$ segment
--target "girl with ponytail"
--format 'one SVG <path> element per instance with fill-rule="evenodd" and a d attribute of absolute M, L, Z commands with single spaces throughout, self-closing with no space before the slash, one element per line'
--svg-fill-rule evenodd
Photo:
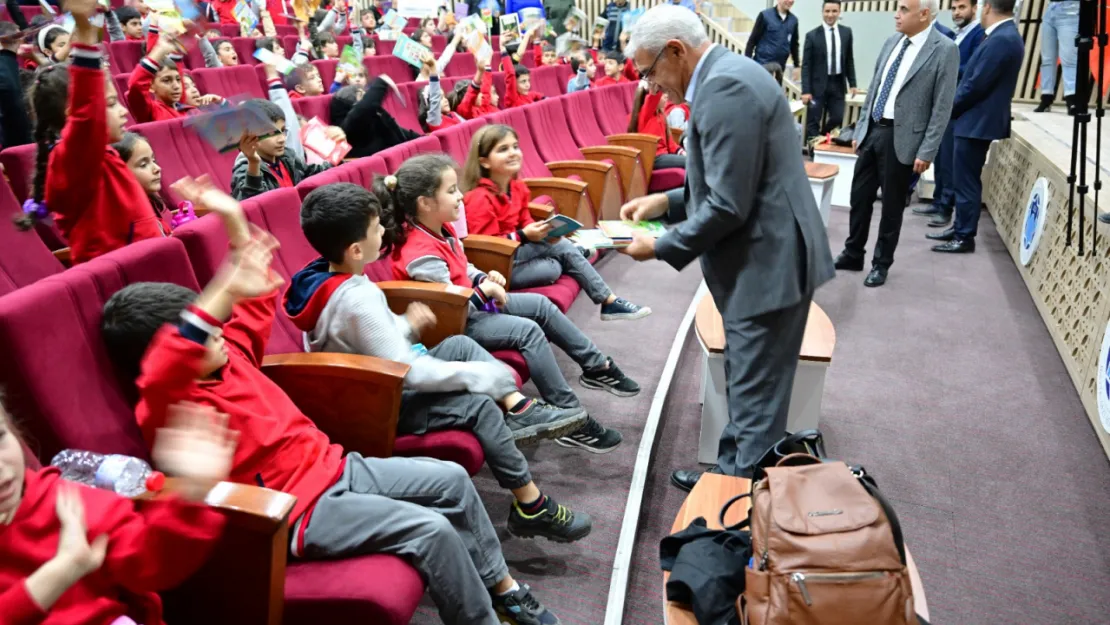
<path fill-rule="evenodd" d="M 79 264 L 137 240 L 163 236 L 169 231 L 169 214 L 165 211 L 160 215 L 154 211 L 143 187 L 128 168 L 126 162 L 110 144 L 121 139 L 128 112 L 121 103 L 113 83 L 101 68 L 102 59 L 98 43 L 99 30 L 88 21 L 97 11 L 97 0 L 71 0 L 67 3 L 76 25 L 71 38 L 71 65 L 44 67 L 35 77 L 31 90 L 31 100 L 36 122 L 34 137 L 37 146 L 35 174 L 32 183 L 32 198 L 24 205 L 23 228 L 53 212 L 58 226 L 70 244 L 72 263 Z"/>

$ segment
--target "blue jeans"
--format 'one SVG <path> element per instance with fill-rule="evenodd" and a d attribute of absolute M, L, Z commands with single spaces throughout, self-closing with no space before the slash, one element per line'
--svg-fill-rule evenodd
<path fill-rule="evenodd" d="M 1080 2 L 1076 0 L 1049 2 L 1042 21 L 1042 34 L 1040 85 L 1042 94 L 1054 94 L 1056 82 L 1056 61 L 1058 56 L 1063 68 L 1064 95 L 1073 95 L 1076 90 L 1077 47 L 1075 42 L 1078 31 Z"/>

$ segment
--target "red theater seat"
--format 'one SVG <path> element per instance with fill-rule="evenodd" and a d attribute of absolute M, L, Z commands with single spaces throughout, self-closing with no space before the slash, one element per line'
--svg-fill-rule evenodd
<path fill-rule="evenodd" d="M 412 98 L 398 84 L 398 90 L 404 99 L 403 103 L 391 89 L 387 92 L 381 107 L 392 116 L 400 126 L 421 134 L 424 132 L 418 118 L 418 112 L 419 100 Z"/>
<path fill-rule="evenodd" d="M 240 65 L 229 67 L 194 69 L 191 74 L 202 94 L 216 94 L 228 99 L 234 96 L 245 96 L 249 98 L 266 98 L 267 94 L 258 80 L 256 70 L 250 65 Z"/>
<path fill-rule="evenodd" d="M 375 51 L 377 53 L 373 56 L 391 56 L 393 52 L 396 42 L 392 40 L 382 40 L 376 35 L 374 35 L 375 45 Z"/>
<path fill-rule="evenodd" d="M 256 49 L 256 39 L 247 37 L 232 37 L 231 42 L 237 53 L 240 65 L 256 65 L 260 62 L 253 56 Z"/>
<path fill-rule="evenodd" d="M 426 136 L 411 140 L 378 153 L 375 157 L 380 157 L 384 162 L 386 172 L 395 172 L 404 161 L 419 154 L 438 152 L 442 151 L 438 137 Z"/>
<path fill-rule="evenodd" d="M 121 74 L 115 74 L 112 78 L 117 90 L 119 100 L 126 106 L 127 95 L 128 91 L 128 84 L 130 73 L 125 73 Z"/>
<path fill-rule="evenodd" d="M 109 44 L 109 53 L 110 71 L 113 75 L 117 74 L 130 73 L 139 62 L 143 56 L 142 47 L 143 41 L 128 41 L 114 41 Z"/>
<path fill-rule="evenodd" d="M 404 61 L 397 57 L 377 55 L 372 57 L 367 57 L 363 59 L 363 63 L 367 70 L 368 80 L 383 74 L 393 79 L 395 83 L 399 84 L 412 81 L 413 77 L 412 67 Z"/>
<path fill-rule="evenodd" d="M 221 24 L 214 25 L 220 30 L 222 35 L 227 38 L 240 36 L 242 31 L 238 24 Z"/>
<path fill-rule="evenodd" d="M 311 96 L 293 99 L 291 101 L 294 111 L 308 120 L 314 118 L 318 118 L 326 124 L 330 124 L 330 107 L 332 95 Z"/>
<path fill-rule="evenodd" d="M 325 92 L 329 91 L 334 81 L 337 70 L 338 63 L 338 59 L 325 59 L 312 61 L 312 65 L 318 70 Z"/>
<path fill-rule="evenodd" d="M 475 58 L 473 54 L 464 52 L 456 52 L 448 63 L 443 73 L 446 77 L 463 78 L 472 78 L 476 72 L 477 67 Z"/>
<path fill-rule="evenodd" d="M 445 50 L 448 42 L 447 38 L 443 35 L 432 35 L 432 52 L 438 58 Z M 493 44 L 495 50 L 496 48 L 496 43 Z"/>
<path fill-rule="evenodd" d="M 553 98 L 561 96 L 565 92 L 566 83 L 565 81 L 560 85 L 558 70 L 557 66 L 539 67 L 530 70 L 531 86 L 531 92 L 541 94 L 546 98 Z"/>
<path fill-rule="evenodd" d="M 369 189 L 375 175 L 384 175 L 389 172 L 383 159 L 378 154 L 370 157 L 352 160 L 308 178 L 301 182 L 296 188 L 301 199 L 318 187 L 340 182 L 349 182 Z"/>
<path fill-rule="evenodd" d="M 34 230 L 22 231 L 9 223 L 0 228 L 0 295 L 8 293 L 44 278 L 61 272 L 64 268 L 57 258 L 50 252 L 43 240 Z M 10 188 L 0 180 L 0 213 L 8 215 L 17 215 L 22 213 L 21 208 Z"/>
<path fill-rule="evenodd" d="M 568 64 L 558 64 L 550 67 L 555 67 L 558 82 L 561 93 L 565 94 L 569 81 L 573 74 L 572 67 Z"/>
<path fill-rule="evenodd" d="M 5 175 L 12 191 L 20 204 L 30 196 L 32 178 L 34 174 L 37 147 L 34 143 L 19 146 L 9 147 L 0 151 L 0 162 L 3 166 Z"/>
<path fill-rule="evenodd" d="M 231 172 L 238 150 L 233 150 L 220 154 L 196 133 L 184 127 L 187 117 L 135 125 L 132 129 L 146 137 L 162 169 L 163 190 L 161 195 L 175 208 L 180 200 L 170 188 L 172 183 L 185 176 L 199 177 L 207 174 L 218 188 L 230 192 Z"/>

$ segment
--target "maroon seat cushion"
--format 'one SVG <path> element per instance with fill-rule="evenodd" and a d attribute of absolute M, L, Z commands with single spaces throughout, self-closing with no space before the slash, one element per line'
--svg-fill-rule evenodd
<path fill-rule="evenodd" d="M 568 83 L 573 74 L 573 68 L 568 64 L 558 64 L 553 66 L 556 70 L 560 92 L 560 94 L 565 94 Z"/>
<path fill-rule="evenodd" d="M 531 293 L 539 294 L 548 298 L 558 309 L 564 313 L 568 311 L 581 289 L 577 282 L 571 276 L 563 275 L 553 284 L 540 287 L 536 287 L 524 289 L 512 289 L 512 292 Z"/>
<path fill-rule="evenodd" d="M 228 38 L 241 35 L 241 27 L 237 24 L 221 24 L 223 23 L 215 25 L 221 32 L 223 36 Z"/>
<path fill-rule="evenodd" d="M 126 40 L 124 41 L 114 41 L 109 43 L 110 71 L 113 75 L 118 74 L 130 73 L 139 62 L 143 55 L 143 41 L 136 41 Z"/>
<path fill-rule="evenodd" d="M 432 52 L 437 58 L 445 51 L 447 44 L 447 37 L 443 35 L 432 35 Z M 497 44 L 495 42 L 491 44 L 494 49 L 497 49 Z"/>
<path fill-rule="evenodd" d="M 254 66 L 259 64 L 258 60 L 254 55 L 256 48 L 256 39 L 248 37 L 232 37 L 231 40 L 233 46 L 237 53 L 239 62 L 242 65 Z"/>
<path fill-rule="evenodd" d="M 530 377 L 530 372 L 523 356 L 520 352 L 513 350 L 498 350 L 490 352 L 491 355 L 511 368 L 521 381 L 527 381 Z"/>
<path fill-rule="evenodd" d="M 572 136 L 579 147 L 602 146 L 607 144 L 607 132 L 600 127 L 597 116 L 592 107 L 595 105 L 588 90 L 568 94 L 560 98 Z M 627 132 L 627 126 L 620 131 Z"/>
<path fill-rule="evenodd" d="M 546 162 L 565 160 L 582 160 L 583 156 L 573 138 L 561 100 L 557 99 L 548 99 L 520 108 L 525 116 L 534 139 L 542 136 L 543 141 L 532 141 L 542 159 Z"/>
<path fill-rule="evenodd" d="M 8 223 L 0 226 L 0 296 L 62 271 L 64 267 L 53 255 L 35 229 L 23 231 Z M 7 184 L 0 180 L 0 214 L 17 215 L 23 211 Z"/>
<path fill-rule="evenodd" d="M 440 141 L 436 137 L 426 136 L 408 141 L 378 153 L 374 156 L 382 158 L 387 172 L 391 173 L 396 171 L 404 161 L 419 154 L 441 152 Z"/>
<path fill-rule="evenodd" d="M 349 182 L 369 189 L 375 175 L 384 175 L 389 172 L 379 154 L 374 156 L 346 162 L 302 181 L 296 188 L 302 199 L 318 187 L 337 182 Z"/>
<path fill-rule="evenodd" d="M 469 152 L 471 139 L 478 129 L 490 122 L 488 118 L 479 118 L 473 120 L 469 120 L 463 123 L 436 131 L 432 136 L 437 137 L 440 142 L 442 151 L 450 156 L 461 165 L 465 163 Z"/>
<path fill-rule="evenodd" d="M 590 94 L 600 127 L 608 135 L 626 133 L 628 127 L 630 111 L 626 102 L 628 98 L 627 93 L 621 84 L 617 84 L 595 89 L 591 88 L 585 91 Z"/>
<path fill-rule="evenodd" d="M 531 92 L 541 94 L 547 98 L 554 98 L 560 96 L 564 93 L 566 84 L 565 81 L 560 86 L 558 66 L 544 66 L 535 68 L 530 71 L 531 83 Z"/>
<path fill-rule="evenodd" d="M 20 205 L 30 196 L 32 179 L 34 174 L 37 148 L 35 143 L 5 148 L 0 152 L 0 164 L 2 164 L 11 189 Z"/>
<path fill-rule="evenodd" d="M 423 595 L 424 583 L 419 573 L 400 557 L 382 554 L 375 554 L 345 559 L 321 561 L 291 561 L 286 571 L 284 623 L 310 625 L 325 623 L 370 623 L 386 625 L 408 625 Z"/>
<path fill-rule="evenodd" d="M 404 100 L 399 99 L 390 88 L 382 103 L 383 110 L 391 115 L 400 126 L 420 134 L 424 133 L 418 117 L 418 111 L 419 101 L 408 97 L 399 87 L 398 91 L 400 91 Z"/>
<path fill-rule="evenodd" d="M 257 80 L 256 70 L 251 65 L 240 65 L 238 66 L 211 68 L 202 67 L 192 70 L 191 75 L 203 95 L 214 94 L 227 98 L 244 95 L 249 98 L 266 98 L 267 94 Z"/>
<path fill-rule="evenodd" d="M 477 68 L 476 60 L 474 55 L 470 53 L 456 52 L 448 63 L 443 72 L 444 76 L 456 78 L 471 78 L 475 75 Z"/>
<path fill-rule="evenodd" d="M 680 168 L 669 168 L 665 169 L 656 169 L 652 172 L 652 176 L 648 189 L 649 193 L 654 193 L 669 190 L 683 186 L 685 178 L 685 170 Z"/>
<path fill-rule="evenodd" d="M 308 120 L 318 118 L 323 124 L 330 124 L 330 109 L 332 94 L 296 98 L 291 100 L 294 111 Z"/>
<path fill-rule="evenodd" d="M 194 132 L 183 127 L 187 117 L 135 125 L 131 130 L 143 135 L 151 145 L 152 150 L 162 169 L 162 196 L 175 208 L 180 199 L 171 189 L 172 183 L 185 176 L 199 177 L 207 174 L 218 188 L 230 192 L 231 172 L 238 150 L 230 150 L 221 154 Z"/>
<path fill-rule="evenodd" d="M 383 74 L 390 76 L 397 84 L 399 84 L 412 81 L 414 76 L 411 66 L 399 58 L 394 56 L 383 56 L 381 54 L 374 56 L 363 58 L 363 64 L 367 71 L 368 80 Z"/>
<path fill-rule="evenodd" d="M 393 455 L 408 457 L 431 457 L 460 464 L 470 475 L 476 475 L 484 462 L 484 453 L 477 438 L 467 431 L 461 430 L 441 430 L 443 431 L 428 432 L 422 435 L 399 435 L 395 440 Z"/>
<path fill-rule="evenodd" d="M 323 59 L 310 62 L 319 72 L 325 93 L 329 91 L 336 75 L 338 63 L 338 59 Z"/>
<path fill-rule="evenodd" d="M 375 50 L 376 54 L 372 56 L 392 56 L 396 42 L 391 40 L 382 40 L 376 35 L 372 35 L 375 42 Z"/>

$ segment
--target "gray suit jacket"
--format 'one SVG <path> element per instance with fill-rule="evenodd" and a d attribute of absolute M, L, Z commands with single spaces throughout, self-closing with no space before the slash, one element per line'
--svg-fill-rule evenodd
<path fill-rule="evenodd" d="M 699 256 L 707 285 L 726 320 L 745 319 L 797 304 L 835 274 L 827 234 L 809 186 L 797 140 L 796 124 L 780 86 L 766 70 L 750 59 L 716 46 L 708 54 L 697 77 L 686 137 L 687 161 L 684 195 L 670 194 L 669 220 L 681 222 L 656 241 L 656 256 L 679 270 Z"/>
<path fill-rule="evenodd" d="M 930 28 L 928 37 L 916 57 L 895 99 L 894 130 L 895 151 L 899 162 L 911 166 L 916 158 L 928 162 L 934 161 L 949 120 L 959 72 L 959 51 L 955 43 L 934 28 Z M 871 122 L 871 112 L 888 58 L 905 35 L 897 32 L 885 42 L 879 55 L 874 73 L 855 133 L 858 142 L 862 144 Z"/>

